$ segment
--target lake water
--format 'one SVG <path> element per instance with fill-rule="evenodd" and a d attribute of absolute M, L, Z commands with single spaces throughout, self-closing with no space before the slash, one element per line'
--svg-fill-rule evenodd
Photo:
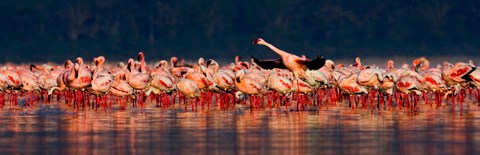
<path fill-rule="evenodd" d="M 465 103 L 461 112 L 458 105 L 453 112 L 450 104 L 437 109 L 421 103 L 419 109 L 413 113 L 407 110 L 393 109 L 389 111 L 366 110 L 361 107 L 353 110 L 344 104 L 334 107 L 324 107 L 319 111 L 288 111 L 273 109 L 251 110 L 240 105 L 234 110 L 184 111 L 182 107 L 163 109 L 147 106 L 143 112 L 136 108 L 129 108 L 124 111 L 115 108 L 106 112 L 102 110 L 75 110 L 62 103 L 58 104 L 39 105 L 35 108 L 18 107 L 14 109 L 4 107 L 0 114 L 0 154 L 210 154 L 357 154 L 480 154 L 480 110 L 476 103 Z"/>

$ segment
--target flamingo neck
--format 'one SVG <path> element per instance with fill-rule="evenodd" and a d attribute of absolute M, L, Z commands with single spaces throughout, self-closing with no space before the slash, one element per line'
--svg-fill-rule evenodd
<path fill-rule="evenodd" d="M 289 55 L 290 55 L 290 54 L 280 49 L 279 49 L 276 47 L 266 42 L 262 44 L 262 45 L 266 46 L 279 55 L 283 58 Z"/>
<path fill-rule="evenodd" d="M 140 64 L 140 68 L 139 66 L 140 72 L 144 73 L 142 72 L 146 72 L 145 61 L 144 57 L 142 57 Z"/>
<path fill-rule="evenodd" d="M 69 69 L 71 69 L 71 73 L 69 74 L 68 79 L 73 81 L 74 80 L 78 77 L 77 73 L 78 75 L 78 70 L 74 68 L 76 67 L 74 66 Z"/>
<path fill-rule="evenodd" d="M 103 62 L 100 62 L 97 66 L 97 70 L 102 70 L 103 68 Z"/>

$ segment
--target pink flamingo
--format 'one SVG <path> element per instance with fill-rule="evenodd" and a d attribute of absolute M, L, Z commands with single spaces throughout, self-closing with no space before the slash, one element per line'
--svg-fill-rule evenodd
<path fill-rule="evenodd" d="M 259 101 L 256 96 L 257 95 L 261 94 L 263 91 L 263 86 L 255 80 L 252 78 L 245 76 L 246 72 L 245 70 L 241 70 L 236 72 L 235 85 L 238 90 L 243 93 L 251 96 L 250 105 L 251 108 L 253 108 L 254 104 L 258 109 L 259 107 Z"/>
<path fill-rule="evenodd" d="M 147 88 L 149 85 L 151 81 L 151 76 L 145 72 L 141 72 L 144 70 L 142 70 L 144 63 L 140 62 L 140 66 L 138 71 L 135 67 L 135 63 L 133 59 L 129 59 L 128 61 L 127 68 L 129 72 L 127 76 L 127 81 L 130 86 L 135 89 L 136 98 L 134 103 L 134 107 L 138 102 L 143 109 L 143 104 L 145 100 L 145 97 L 143 93 L 143 90 Z M 144 61 L 144 59 L 141 59 L 141 61 Z"/>
<path fill-rule="evenodd" d="M 17 90 L 19 90 L 22 86 L 22 82 L 20 77 L 19 74 L 12 70 L 7 66 L 6 69 L 2 69 L 1 72 L 1 73 L 7 77 L 8 88 L 7 86 L 8 92 L 8 96 L 10 104 L 11 105 L 17 105 L 18 103 L 18 94 Z"/>
<path fill-rule="evenodd" d="M 112 84 L 111 89 L 110 87 L 109 91 L 112 95 L 120 98 L 121 99 L 120 104 L 123 111 L 125 108 L 125 99 L 128 98 L 135 98 L 134 93 L 134 89 L 130 86 L 126 80 L 126 76 L 124 72 L 122 71 L 118 71 L 115 76 L 115 80 Z"/>
<path fill-rule="evenodd" d="M 370 89 L 369 93 L 370 103 L 373 103 L 374 99 L 377 95 L 377 93 L 384 80 L 384 73 L 382 70 L 378 69 L 375 69 L 370 68 L 362 70 L 361 69 L 358 73 L 357 78 L 358 85 L 359 84 L 366 87 L 369 91 Z M 378 104 L 377 107 L 379 106 Z"/>
<path fill-rule="evenodd" d="M 339 88 L 349 95 L 350 107 L 351 105 L 352 109 L 356 106 L 352 104 L 352 101 L 355 96 L 355 101 L 357 101 L 357 95 L 366 94 L 368 94 L 368 90 L 364 87 L 358 84 L 357 79 L 357 74 L 351 74 L 349 75 L 340 75 L 338 82 L 338 84 Z M 366 108 L 365 103 L 365 101 L 362 101 L 363 107 Z"/>
<path fill-rule="evenodd" d="M 19 75 L 22 82 L 21 90 L 27 95 L 26 98 L 26 105 L 32 106 L 33 102 L 38 100 L 37 94 L 40 90 L 40 88 L 37 82 L 37 78 L 31 70 L 21 69 L 22 70 L 17 70 L 17 72 Z"/>
<path fill-rule="evenodd" d="M 404 75 L 399 78 L 396 84 L 396 90 L 401 93 L 401 95 L 404 101 L 406 101 L 406 103 L 401 103 L 403 104 L 407 104 L 407 107 L 410 107 L 412 111 L 417 105 L 417 97 L 422 94 L 421 89 L 422 91 L 423 87 L 419 80 L 416 76 L 412 75 Z M 411 103 L 409 97 L 411 97 L 413 101 L 412 102 L 414 103 Z M 409 104 L 413 104 L 413 106 L 412 106 Z"/>
<path fill-rule="evenodd" d="M 294 91 L 296 91 L 292 82 L 289 78 L 279 75 L 279 72 L 274 71 L 268 76 L 267 83 L 267 87 L 270 89 L 274 90 L 276 93 L 270 94 L 274 96 L 268 96 L 269 102 L 268 101 L 269 107 L 272 102 L 277 102 L 277 99 L 281 97 L 280 102 L 285 102 L 286 100 L 285 95 Z M 287 108 L 288 106 L 286 105 L 285 107 Z M 277 104 L 276 104 L 277 106 L 279 105 Z"/>
<path fill-rule="evenodd" d="M 113 77 L 108 71 L 103 68 L 104 62 L 105 64 L 105 58 L 102 56 L 100 56 L 94 59 L 94 60 L 96 67 L 93 71 L 92 81 L 91 84 L 91 93 L 93 93 L 96 97 L 97 108 L 99 105 L 98 103 L 103 104 L 105 109 L 107 104 L 105 101 L 106 99 L 104 95 L 109 91 L 113 83 Z"/>
<path fill-rule="evenodd" d="M 200 90 L 195 82 L 189 79 L 183 78 L 181 78 L 176 84 L 176 89 L 181 93 L 187 98 L 195 98 L 196 100 L 194 104 L 192 102 L 192 110 L 196 109 L 196 105 L 201 101 L 199 98 L 200 94 L 201 96 L 201 92 Z M 187 110 L 187 103 L 185 103 L 185 110 Z M 187 102 L 186 99 L 183 101 Z"/>
<path fill-rule="evenodd" d="M 230 91 L 234 89 L 234 75 L 232 76 L 231 74 L 235 74 L 231 71 L 233 70 L 225 69 L 219 69 L 219 65 L 215 60 L 212 59 L 208 60 L 206 64 L 207 66 L 206 70 L 207 78 L 209 78 L 210 77 L 214 84 L 209 88 L 213 91 L 219 92 L 217 98 L 218 101 L 219 99 L 220 108 L 223 109 L 229 106 L 230 97 L 231 98 L 233 98 L 233 94 Z M 227 105 L 224 104 L 227 103 Z"/>
<path fill-rule="evenodd" d="M 318 63 L 317 61 L 313 61 L 304 57 L 300 57 L 296 55 L 288 53 L 268 43 L 261 38 L 256 38 L 252 43 L 252 45 L 257 44 L 266 46 L 276 53 L 281 57 L 282 61 L 282 62 L 285 66 L 287 68 L 294 73 L 295 78 L 304 78 L 306 69 L 317 69 L 321 68 L 324 64 L 325 63 L 325 59 L 318 59 Z"/>

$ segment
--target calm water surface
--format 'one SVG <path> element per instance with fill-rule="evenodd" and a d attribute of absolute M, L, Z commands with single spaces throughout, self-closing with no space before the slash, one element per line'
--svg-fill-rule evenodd
<path fill-rule="evenodd" d="M 82 110 L 76 111 L 62 104 L 40 105 L 36 108 L 19 108 L 12 110 L 4 107 L 0 114 L 0 154 L 136 154 L 300 154 L 476 154 L 480 153 L 480 110 L 475 103 L 464 104 L 461 114 L 458 105 L 453 113 L 450 105 L 435 109 L 423 104 L 415 113 L 397 109 L 382 112 L 360 109 L 353 110 L 343 105 L 335 107 L 323 107 L 321 111 L 287 112 L 283 110 L 253 110 L 239 107 L 235 110 L 227 111 L 212 110 L 208 111 L 186 112 L 177 107 L 165 110 L 148 106 L 143 113 L 139 109 L 132 108 L 122 111 L 115 109 L 106 112 L 102 110 Z"/>

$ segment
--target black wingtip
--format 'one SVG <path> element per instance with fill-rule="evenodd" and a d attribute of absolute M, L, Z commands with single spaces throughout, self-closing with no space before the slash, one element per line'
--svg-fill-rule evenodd
<path fill-rule="evenodd" d="M 206 66 L 209 66 L 212 62 L 214 60 L 210 59 L 206 62 Z"/>
<path fill-rule="evenodd" d="M 306 64 L 307 68 L 311 70 L 315 70 L 319 69 L 324 66 L 326 60 L 323 56 L 319 55 L 317 55 L 316 58 Z"/>

